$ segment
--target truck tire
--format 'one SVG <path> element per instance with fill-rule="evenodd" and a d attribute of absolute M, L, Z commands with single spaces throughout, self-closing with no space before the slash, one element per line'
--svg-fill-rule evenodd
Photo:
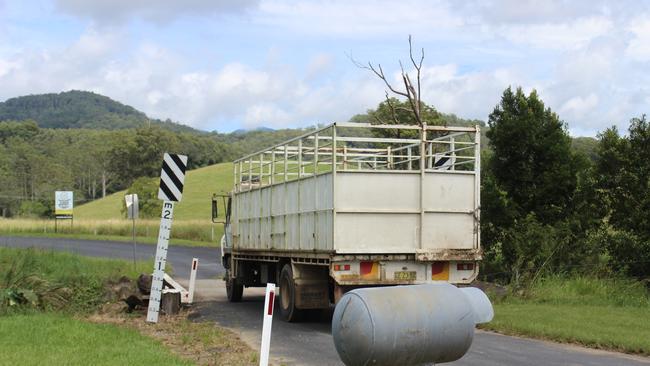
<path fill-rule="evenodd" d="M 280 283 L 280 312 L 283 320 L 289 322 L 296 322 L 302 319 L 303 311 L 295 307 L 295 297 L 296 291 L 292 268 L 291 264 L 285 264 L 281 271 L 279 285 Z"/>
<path fill-rule="evenodd" d="M 226 271 L 226 287 L 227 297 L 230 302 L 240 302 L 242 298 L 243 292 L 243 284 L 239 283 L 240 282 L 230 276 L 230 271 Z"/>

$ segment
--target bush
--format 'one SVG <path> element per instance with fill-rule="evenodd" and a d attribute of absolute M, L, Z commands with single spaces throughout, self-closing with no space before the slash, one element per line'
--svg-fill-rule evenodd
<path fill-rule="evenodd" d="M 140 218 L 154 218 L 160 216 L 162 209 L 162 201 L 158 199 L 159 182 L 158 178 L 141 177 L 135 180 L 131 186 L 127 190 L 126 194 L 137 194 L 139 199 L 139 214 Z M 121 211 L 124 217 L 127 217 L 126 203 L 123 199 Z"/>
<path fill-rule="evenodd" d="M 33 217 L 44 217 L 48 215 L 51 211 L 46 205 L 39 201 L 23 201 L 20 205 L 18 212 L 20 216 Z"/>

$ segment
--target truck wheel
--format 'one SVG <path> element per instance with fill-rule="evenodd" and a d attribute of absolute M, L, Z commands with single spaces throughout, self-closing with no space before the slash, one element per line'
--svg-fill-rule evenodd
<path fill-rule="evenodd" d="M 291 264 L 285 264 L 281 271 L 279 285 L 280 283 L 280 312 L 283 320 L 289 322 L 296 322 L 300 320 L 303 314 L 301 310 L 296 308 L 295 303 L 295 296 L 296 292 L 294 279 L 293 276 L 293 272 Z"/>
<path fill-rule="evenodd" d="M 230 302 L 240 302 L 242 298 L 243 292 L 243 284 L 241 284 L 235 279 L 230 277 L 230 271 L 226 271 L 226 287 L 227 297 Z"/>

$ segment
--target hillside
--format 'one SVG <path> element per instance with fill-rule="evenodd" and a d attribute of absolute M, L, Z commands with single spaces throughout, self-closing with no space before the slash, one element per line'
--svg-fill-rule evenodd
<path fill-rule="evenodd" d="M 4 102 L 0 102 L 0 121 L 12 120 L 14 121 L 33 120 L 42 128 L 74 128 L 107 129 L 111 130 L 143 127 L 150 124 L 159 126 L 169 130 L 180 132 L 200 132 L 190 127 L 168 121 L 162 121 L 148 118 L 145 114 L 130 106 L 120 103 L 102 95 L 90 92 L 73 90 L 65 92 L 23 96 L 9 99 Z"/>
<path fill-rule="evenodd" d="M 233 174 L 231 163 L 222 163 L 188 171 L 185 182 L 183 197 L 181 202 L 174 208 L 174 218 L 178 220 L 196 220 L 210 222 L 211 214 L 211 199 L 213 193 L 226 193 L 232 188 Z M 117 219 L 122 217 L 120 212 L 126 191 L 119 191 L 104 198 L 79 206 L 75 210 L 75 219 L 86 220 L 98 220 Z"/>

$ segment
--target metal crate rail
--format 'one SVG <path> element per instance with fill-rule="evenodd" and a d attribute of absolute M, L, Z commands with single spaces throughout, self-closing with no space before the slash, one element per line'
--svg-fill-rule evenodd
<path fill-rule="evenodd" d="M 381 125 L 348 122 L 346 123 L 335 123 L 243 157 L 234 162 L 234 178 L 235 192 L 247 191 L 271 185 L 339 171 L 351 172 L 355 171 L 372 172 L 401 172 L 405 173 L 426 172 L 473 174 L 480 169 L 480 127 L 461 127 L 398 125 Z"/>

